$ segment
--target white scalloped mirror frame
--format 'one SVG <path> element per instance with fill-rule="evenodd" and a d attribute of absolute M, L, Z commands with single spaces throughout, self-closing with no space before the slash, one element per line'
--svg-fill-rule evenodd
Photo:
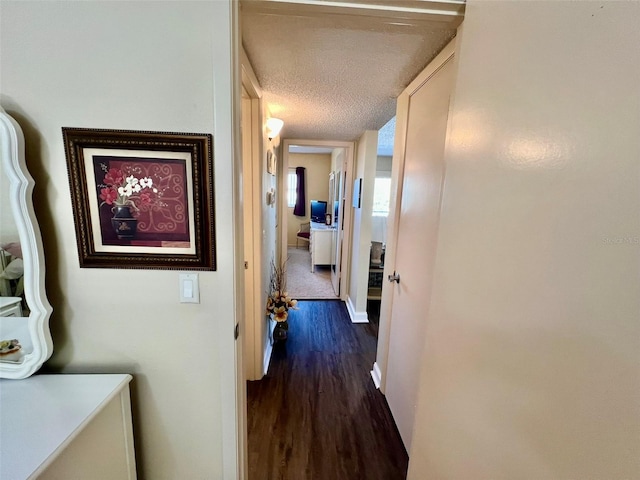
<path fill-rule="evenodd" d="M 45 271 L 44 256 L 40 231 L 33 209 L 32 194 L 35 182 L 27 170 L 24 152 L 24 139 L 22 131 L 17 122 L 0 107 L 0 151 L 1 173 L 8 176 L 10 203 L 19 236 L 24 266 L 24 294 L 30 312 L 28 317 L 0 317 L 0 340 L 18 339 L 23 346 L 23 353 L 19 359 L 11 361 L 0 361 L 0 378 L 22 379 L 28 377 L 37 371 L 53 352 L 53 345 L 49 327 L 49 320 L 52 310 L 45 293 Z"/>

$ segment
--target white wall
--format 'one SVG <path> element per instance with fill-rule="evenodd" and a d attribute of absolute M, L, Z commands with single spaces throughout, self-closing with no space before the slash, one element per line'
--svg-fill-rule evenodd
<path fill-rule="evenodd" d="M 391 177 L 392 165 L 392 156 L 381 156 L 383 155 L 377 157 L 376 166 L 376 177 Z"/>
<path fill-rule="evenodd" d="M 335 148 L 331 153 L 331 163 L 330 170 L 333 172 L 337 171 L 337 167 L 342 167 L 344 160 L 344 149 L 340 148 Z"/>
<path fill-rule="evenodd" d="M 267 173 L 267 155 L 265 150 L 262 156 L 262 161 L 259 168 L 263 172 L 262 185 L 262 230 L 261 234 L 262 248 L 262 259 L 261 263 L 262 275 L 262 279 L 261 304 L 266 307 L 267 296 L 270 283 L 271 273 L 271 260 L 277 260 L 277 202 L 270 205 L 266 205 L 266 195 L 267 191 L 274 190 L 277 199 L 279 195 L 277 181 L 277 176 Z M 271 349 L 271 343 L 270 336 L 275 324 L 264 315 L 263 320 L 262 327 L 259 332 L 262 338 L 263 373 L 266 373 L 270 359 Z M 281 155 L 278 155 L 278 170 L 282 167 Z M 267 145 L 269 138 L 263 137 L 263 145 Z M 274 143 L 280 143 L 280 136 L 273 139 Z M 263 118 L 263 125 L 266 121 L 267 115 L 265 110 Z"/>
<path fill-rule="evenodd" d="M 353 208 L 351 195 L 346 201 L 347 208 L 351 208 L 353 213 L 353 223 L 351 251 L 351 260 L 347 306 L 352 322 L 364 322 L 368 321 L 366 310 L 367 298 L 369 264 L 371 240 L 371 225 L 373 197 L 373 189 L 375 177 L 377 154 L 377 131 L 368 130 L 359 138 L 356 150 L 356 163 L 354 177 L 354 181 L 359 178 L 363 178 L 362 187 L 361 208 Z"/>
<path fill-rule="evenodd" d="M 446 155 L 447 166 L 433 292 L 408 479 L 614 479 L 637 478 L 640 467 L 640 321 L 640 197 L 638 190 L 640 147 L 640 2 L 479 1 L 469 0 L 459 50 L 458 76 Z"/>
<path fill-rule="evenodd" d="M 133 374 L 134 427 L 140 478 L 159 479 L 192 478 L 235 478 L 233 426 L 235 422 L 233 378 L 234 274 L 234 237 L 231 99 L 231 3 L 215 1 L 143 2 L 1 2 L 1 104 L 21 123 L 25 134 L 28 166 L 36 180 L 35 207 L 42 229 L 46 257 L 48 294 L 55 311 L 51 319 L 55 353 L 45 368 L 55 372 L 128 372 Z M 179 304 L 178 272 L 112 269 L 79 269 L 69 187 L 61 131 L 61 126 L 214 133 L 215 207 L 218 272 L 200 272 L 201 304 Z"/>

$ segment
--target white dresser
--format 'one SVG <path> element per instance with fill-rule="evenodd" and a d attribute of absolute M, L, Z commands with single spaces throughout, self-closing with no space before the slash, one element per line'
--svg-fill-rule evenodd
<path fill-rule="evenodd" d="M 332 243 L 332 236 L 335 229 L 322 223 L 311 222 L 310 227 L 310 246 L 309 246 L 311 254 L 311 272 L 315 272 L 315 265 L 331 265 Z"/>
<path fill-rule="evenodd" d="M 0 317 L 23 317 L 22 313 L 21 304 L 22 299 L 18 297 L 0 297 Z"/>
<path fill-rule="evenodd" d="M 136 478 L 129 384 L 132 376 L 123 374 L 60 375 L 37 375 L 21 380 L 0 379 L 0 476 L 1 480 L 50 479 L 132 480 Z"/>

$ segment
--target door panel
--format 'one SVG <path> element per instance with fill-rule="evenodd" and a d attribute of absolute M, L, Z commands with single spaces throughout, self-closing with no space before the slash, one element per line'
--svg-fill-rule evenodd
<path fill-rule="evenodd" d="M 245 358 L 245 375 L 250 380 L 261 378 L 260 371 L 256 371 L 254 340 L 255 333 L 254 314 L 254 300 L 256 296 L 253 288 L 254 262 L 253 253 L 254 249 L 253 240 L 254 236 L 253 223 L 253 212 L 252 207 L 254 202 L 252 180 L 253 170 L 252 166 L 251 121 L 251 100 L 243 86 L 241 103 L 242 121 L 242 160 L 243 164 L 242 171 L 242 181 L 244 248 L 244 259 L 248 267 L 244 271 L 244 300 L 243 324 L 241 328 L 243 335 Z"/>
<path fill-rule="evenodd" d="M 413 428 L 419 373 L 427 323 L 431 292 L 433 267 L 435 258 L 444 169 L 444 150 L 450 97 L 454 81 L 454 69 L 451 55 L 448 60 L 415 91 L 402 93 L 409 96 L 408 102 L 398 102 L 399 108 L 408 104 L 408 111 L 398 111 L 398 116 L 406 117 L 406 136 L 397 135 L 405 140 L 403 176 L 401 182 L 401 197 L 398 217 L 394 267 L 400 278 L 400 283 L 387 284 L 387 288 L 393 288 L 385 394 L 406 448 L 409 452 Z"/>

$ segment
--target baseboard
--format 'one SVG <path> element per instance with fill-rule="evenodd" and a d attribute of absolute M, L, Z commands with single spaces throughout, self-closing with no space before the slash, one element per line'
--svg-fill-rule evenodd
<path fill-rule="evenodd" d="M 271 342 L 273 327 L 275 326 L 275 322 L 269 321 L 267 323 L 268 332 L 267 339 L 265 345 L 263 363 L 263 375 L 266 375 L 268 372 L 269 365 L 273 348 L 272 342 Z"/>
<path fill-rule="evenodd" d="M 373 381 L 377 389 L 379 389 L 381 384 L 381 371 L 376 361 L 373 365 L 373 369 L 370 373 Z"/>
<path fill-rule="evenodd" d="M 368 316 L 366 311 L 362 312 L 358 312 L 356 311 L 351 298 L 348 295 L 346 303 L 348 313 L 353 324 L 354 323 L 369 323 Z"/>

